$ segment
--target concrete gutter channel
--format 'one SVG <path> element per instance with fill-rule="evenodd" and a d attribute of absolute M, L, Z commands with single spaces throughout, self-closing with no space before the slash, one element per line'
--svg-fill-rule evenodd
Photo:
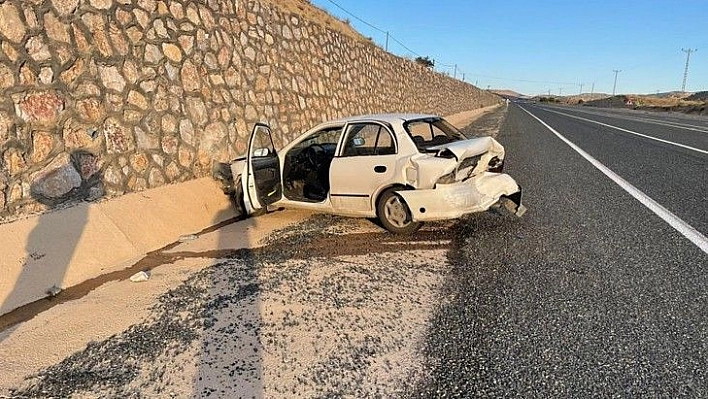
<path fill-rule="evenodd" d="M 8 337 L 8 329 L 17 330 L 19 324 L 29 320 L 55 306 L 81 298 L 97 288 L 111 282 L 127 280 L 136 272 L 153 269 L 161 265 L 172 264 L 177 272 L 185 274 L 171 282 L 183 280 L 194 264 L 189 258 L 221 259 L 233 254 L 239 248 L 251 248 L 262 244 L 271 232 L 300 222 L 310 217 L 310 213 L 290 211 L 267 218 L 250 219 L 245 223 L 233 223 L 239 220 L 230 202 L 211 178 L 201 179 L 127 195 L 103 202 L 86 204 L 17 221 L 0 226 L 0 240 L 3 244 L 3 255 L 0 264 L 0 344 Z M 460 128 L 468 126 L 476 119 L 498 108 L 493 106 L 450 116 L 446 119 Z M 48 297 L 47 292 L 53 285 L 63 288 L 55 297 Z M 192 234 L 200 240 L 181 243 L 179 237 Z M 73 340 L 88 342 L 97 337 L 85 337 L 79 332 Z M 52 359 L 38 362 L 30 362 L 34 371 Z M 66 354 L 58 350 L 53 361 L 61 360 Z M 41 331 L 32 331 L 36 338 L 42 339 Z M 223 244 L 226 236 L 230 242 L 227 249 Z M 77 342 L 67 345 L 75 349 Z M 214 234 L 222 228 L 221 235 Z M 11 333 L 15 340 L 21 338 Z M 86 323 L 92 318 L 86 315 Z"/>
<path fill-rule="evenodd" d="M 235 217 L 229 201 L 211 179 L 205 178 L 128 195 L 107 201 L 95 203 L 84 203 L 72 208 L 44 214 L 0 226 L 0 240 L 3 244 L 0 272 L 3 278 L 0 282 L 0 314 L 6 313 L 18 307 L 45 298 L 49 289 L 54 286 L 62 288 L 76 286 L 87 280 L 128 268 L 149 253 L 177 240 L 180 235 L 201 230 Z"/>

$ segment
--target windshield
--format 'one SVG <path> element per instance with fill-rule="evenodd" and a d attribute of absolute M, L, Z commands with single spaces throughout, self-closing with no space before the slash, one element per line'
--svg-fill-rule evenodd
<path fill-rule="evenodd" d="M 442 118 L 430 118 L 411 121 L 404 124 L 404 127 L 420 152 L 427 152 L 429 148 L 454 142 L 466 139 L 460 131 Z"/>

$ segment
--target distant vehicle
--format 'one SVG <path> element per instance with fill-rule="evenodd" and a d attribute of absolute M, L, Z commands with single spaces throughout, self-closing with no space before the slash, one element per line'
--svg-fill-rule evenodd
<path fill-rule="evenodd" d="M 491 137 L 468 139 L 441 117 L 430 115 L 404 114 L 384 114 L 359 116 L 323 123 L 308 131 L 277 153 L 274 147 L 270 127 L 264 124 L 255 124 L 246 155 L 236 159 L 230 165 L 233 185 L 229 191 L 248 215 L 271 206 L 302 209 L 354 217 L 378 218 L 383 226 L 393 233 L 408 234 L 417 230 L 424 221 L 452 219 L 471 213 L 485 211 L 502 200 L 515 215 L 522 216 L 526 209 L 522 204 L 521 189 L 512 177 L 502 173 L 504 162 L 504 148 Z"/>

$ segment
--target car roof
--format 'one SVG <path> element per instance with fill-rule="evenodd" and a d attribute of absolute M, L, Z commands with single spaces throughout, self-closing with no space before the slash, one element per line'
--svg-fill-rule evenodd
<path fill-rule="evenodd" d="M 367 120 L 371 120 L 389 123 L 404 121 L 432 118 L 440 118 L 440 116 L 429 114 L 400 113 L 399 113 L 389 113 L 385 114 L 370 114 L 353 116 L 339 119 L 328 122 L 329 123 L 346 123 Z"/>

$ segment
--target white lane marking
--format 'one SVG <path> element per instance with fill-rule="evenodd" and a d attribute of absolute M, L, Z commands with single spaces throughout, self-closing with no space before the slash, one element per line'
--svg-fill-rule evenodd
<path fill-rule="evenodd" d="M 634 119 L 634 120 L 646 123 L 649 123 L 664 126 L 677 128 L 685 130 L 695 131 L 697 132 L 708 133 L 708 129 L 700 126 L 685 124 L 677 122 L 661 122 L 649 119 L 639 118 Z"/>
<path fill-rule="evenodd" d="M 633 131 L 619 127 L 588 119 L 561 112 L 548 109 L 545 109 L 545 111 L 584 121 L 593 123 L 635 135 L 645 138 L 668 144 L 676 146 L 708 155 L 708 151 L 697 148 L 674 142 L 658 138 Z"/>
<path fill-rule="evenodd" d="M 632 117 L 615 113 L 605 112 L 594 112 L 584 109 L 573 109 L 573 111 L 591 115 L 624 120 L 628 120 L 641 122 L 659 125 L 704 133 L 708 133 L 708 127 L 698 125 L 694 125 L 677 122 L 663 121 L 657 121 L 657 120 L 648 118 Z"/>
<path fill-rule="evenodd" d="M 675 215 L 641 191 L 635 187 L 566 138 L 542 120 L 524 108 L 518 107 L 538 121 L 589 162 L 623 189 L 685 237 L 701 249 L 704 253 L 708 254 L 708 239 L 703 234 Z"/>

